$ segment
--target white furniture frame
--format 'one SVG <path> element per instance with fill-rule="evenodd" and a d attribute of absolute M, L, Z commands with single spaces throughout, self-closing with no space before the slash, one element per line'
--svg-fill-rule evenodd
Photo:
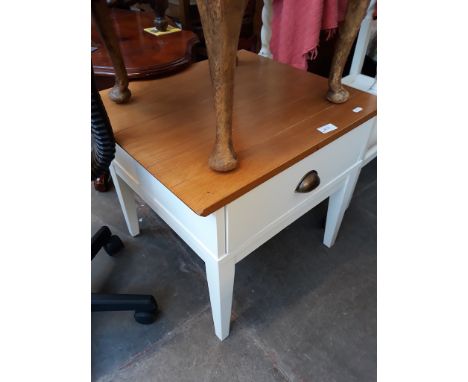
<path fill-rule="evenodd" d="M 111 166 L 111 173 L 127 226 L 131 235 L 135 236 L 139 234 L 139 225 L 134 195 L 138 194 L 193 250 L 205 263 L 213 318 L 216 335 L 222 340 L 228 336 L 230 323 L 235 268 L 235 264 L 301 216 L 325 199 L 330 197 L 323 243 L 330 248 L 334 244 L 345 211 L 349 203 L 358 178 L 368 141 L 375 121 L 374 117 L 317 151 L 271 178 L 235 200 L 206 217 L 197 215 L 148 172 L 134 159 L 118 146 L 115 158 Z M 302 176 L 311 169 L 316 169 L 321 179 L 320 185 L 310 193 L 296 193 L 295 189 Z"/>
<path fill-rule="evenodd" d="M 362 22 L 355 49 L 349 75 L 342 79 L 342 83 L 346 85 L 366 92 L 377 96 L 377 78 L 367 76 L 361 73 L 363 67 L 364 61 L 370 41 L 371 33 L 371 27 L 373 20 L 373 13 L 377 0 L 371 0 L 365 17 Z M 371 136 L 367 150 L 363 160 L 363 167 L 377 156 L 377 124 L 375 124 Z"/>
<path fill-rule="evenodd" d="M 342 79 L 342 83 L 346 85 L 377 96 L 377 78 L 372 78 L 361 73 L 368 47 L 370 42 L 371 32 L 371 25 L 373 21 L 373 12 L 377 0 L 371 0 L 365 17 L 362 22 L 359 34 L 357 40 L 352 63 L 349 75 Z M 272 34 L 272 30 L 271 26 L 273 10 L 272 9 L 273 0 L 264 0 L 264 5 L 262 11 L 262 17 L 261 42 L 262 46 L 259 55 L 269 58 L 274 58 L 270 48 L 270 42 Z M 375 124 L 371 136 L 367 150 L 362 163 L 363 167 L 377 156 L 377 124 Z"/>

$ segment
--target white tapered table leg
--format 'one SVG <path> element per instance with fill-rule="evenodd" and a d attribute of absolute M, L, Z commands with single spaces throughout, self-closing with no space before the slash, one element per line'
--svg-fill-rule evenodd
<path fill-rule="evenodd" d="M 362 167 L 359 167 L 361 168 L 357 171 L 357 175 L 353 177 L 349 186 L 351 190 L 352 191 L 348 193 L 346 202 L 346 206 L 345 210 L 347 210 L 348 209 L 353 196 L 356 185 L 359 178 L 359 177 Z"/>
<path fill-rule="evenodd" d="M 235 270 L 235 264 L 233 260 L 228 258 L 218 262 L 214 259 L 205 262 L 209 293 L 215 330 L 215 334 L 223 341 L 229 334 L 234 280 Z"/>
<path fill-rule="evenodd" d="M 135 200 L 135 194 L 133 190 L 118 176 L 112 164 L 111 163 L 110 170 L 111 174 L 121 207 L 129 232 L 132 236 L 136 236 L 140 233 L 137 212 L 137 208 Z"/>
<path fill-rule="evenodd" d="M 323 243 L 329 248 L 333 246 L 335 242 L 344 214 L 349 204 L 360 173 L 360 168 L 359 166 L 352 170 L 341 188 L 329 197 L 329 202 Z"/>

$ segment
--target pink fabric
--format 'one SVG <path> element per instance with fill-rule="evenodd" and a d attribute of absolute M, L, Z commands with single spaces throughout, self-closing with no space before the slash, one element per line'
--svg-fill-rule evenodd
<path fill-rule="evenodd" d="M 300 69 L 307 69 L 307 57 L 312 59 L 316 57 L 321 30 L 329 30 L 329 37 L 344 18 L 347 4 L 347 0 L 273 0 L 272 36 L 270 46 L 274 59 L 280 62 L 288 64 Z"/>

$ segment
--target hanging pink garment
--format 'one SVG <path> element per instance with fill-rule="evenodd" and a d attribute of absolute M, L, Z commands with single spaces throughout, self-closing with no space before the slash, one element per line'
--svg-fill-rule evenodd
<path fill-rule="evenodd" d="M 329 30 L 331 34 L 338 27 L 338 23 L 344 20 L 347 2 L 347 0 L 273 0 L 272 36 L 270 46 L 274 59 L 280 62 L 288 64 L 300 69 L 307 69 L 307 58 L 316 58 L 317 51 L 321 30 Z"/>

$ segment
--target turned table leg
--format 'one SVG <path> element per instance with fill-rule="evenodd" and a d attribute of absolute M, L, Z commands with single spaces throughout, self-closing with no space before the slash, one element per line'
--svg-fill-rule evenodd
<path fill-rule="evenodd" d="M 214 90 L 214 101 L 216 120 L 216 139 L 214 148 L 209 159 L 209 165 L 213 170 L 223 172 L 235 169 L 237 165 L 237 158 L 232 141 L 232 120 L 234 77 L 236 62 L 236 55 L 242 20 L 247 0 L 197 0 L 197 3 L 204 32 L 209 60 L 210 72 Z"/>
<path fill-rule="evenodd" d="M 159 31 L 166 31 L 168 26 L 168 22 L 165 15 L 166 12 L 168 7 L 168 0 L 149 0 L 149 4 L 153 10 L 155 14 L 154 27 Z"/>
<path fill-rule="evenodd" d="M 131 96 L 131 93 L 128 87 L 129 82 L 117 36 L 113 27 L 108 8 L 105 0 L 92 0 L 91 3 L 92 14 L 99 32 L 110 57 L 115 71 L 115 84 L 109 94 L 111 100 L 117 103 L 125 103 L 129 101 Z"/>
<path fill-rule="evenodd" d="M 273 58 L 273 56 L 270 47 L 270 43 L 272 35 L 272 31 L 271 27 L 273 14 L 272 7 L 273 0 L 263 0 L 264 5 L 263 7 L 261 16 L 262 16 L 261 41 L 261 49 L 258 55 L 268 58 Z"/>
<path fill-rule="evenodd" d="M 365 15 L 370 2 L 370 0 L 349 0 L 346 13 L 345 20 L 339 31 L 339 35 L 332 62 L 329 78 L 329 89 L 327 95 L 327 99 L 334 103 L 343 103 L 347 101 L 349 97 L 348 91 L 343 87 L 341 82 L 343 71 L 345 65 L 354 41 L 360 28 L 361 23 Z"/>

